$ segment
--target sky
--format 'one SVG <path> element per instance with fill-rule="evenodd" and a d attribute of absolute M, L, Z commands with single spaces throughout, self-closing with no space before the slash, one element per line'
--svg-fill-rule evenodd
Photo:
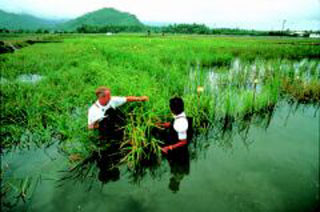
<path fill-rule="evenodd" d="M 68 19 L 77 17 L 89 12 L 106 7 L 112 7 L 121 11 L 132 13 L 137 16 L 137 18 L 143 22 L 170 23 L 198 23 L 205 24 L 211 27 L 225 27 L 264 30 L 281 30 L 285 19 L 285 29 L 300 30 L 304 29 L 309 30 L 320 30 L 320 0 L 157 0 L 159 1 L 151 0 L 0 0 L 0 9 L 8 12 L 32 14 L 39 17 L 51 19 Z"/>

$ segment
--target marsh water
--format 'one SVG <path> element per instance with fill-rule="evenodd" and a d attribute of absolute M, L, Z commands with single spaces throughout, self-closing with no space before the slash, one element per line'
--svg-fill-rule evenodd
<path fill-rule="evenodd" d="M 244 120 L 230 123 L 223 127 L 214 127 L 209 132 L 198 135 L 190 145 L 188 152 L 179 156 L 184 158 L 182 163 L 173 163 L 163 159 L 156 167 L 148 167 L 138 172 L 131 172 L 126 165 L 114 166 L 107 164 L 101 164 L 101 160 L 84 164 L 82 172 L 72 172 L 68 157 L 59 151 L 58 144 L 42 149 L 32 148 L 28 150 L 20 150 L 4 153 L 2 160 L 2 167 L 4 171 L 3 179 L 13 185 L 16 179 L 27 179 L 25 184 L 29 185 L 24 202 L 21 198 L 11 197 L 11 204 L 17 204 L 12 208 L 6 209 L 16 211 L 164 211 L 298 211 L 316 211 L 319 203 L 319 135 L 320 110 L 315 106 L 284 102 L 280 102 L 273 108 L 264 113 L 249 117 Z M 112 163 L 109 159 L 104 163 Z"/>

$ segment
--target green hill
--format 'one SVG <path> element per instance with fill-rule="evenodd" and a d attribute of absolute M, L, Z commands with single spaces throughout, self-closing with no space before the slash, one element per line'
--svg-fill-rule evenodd
<path fill-rule="evenodd" d="M 31 30 L 35 30 L 40 28 L 45 29 L 49 29 L 54 27 L 60 21 L 47 20 L 24 14 L 16 14 L 10 13 L 0 10 L 0 28 L 4 28 L 12 30 L 26 29 Z"/>
<path fill-rule="evenodd" d="M 75 19 L 65 22 L 60 21 L 56 20 L 48 20 L 35 17 L 31 15 L 21 14 L 16 14 L 10 13 L 0 10 L 0 28 L 4 28 L 12 30 L 17 30 L 22 29 L 27 30 L 48 29 L 74 30 L 84 25 L 101 26 L 109 25 L 126 26 L 144 26 L 136 17 L 136 16 L 129 13 L 119 11 L 115 9 L 111 8 L 104 8 L 102 9 L 88 13 Z"/>
<path fill-rule="evenodd" d="M 83 25 L 103 26 L 108 25 L 132 26 L 140 26 L 144 25 L 136 18 L 136 16 L 129 13 L 123 12 L 121 12 L 112 8 L 104 8 L 102 9 L 88 13 L 75 19 L 59 25 L 58 27 L 67 30 L 73 30 Z"/>

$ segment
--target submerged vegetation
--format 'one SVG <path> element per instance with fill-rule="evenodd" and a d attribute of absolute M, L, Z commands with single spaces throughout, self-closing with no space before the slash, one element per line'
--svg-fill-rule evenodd
<path fill-rule="evenodd" d="M 137 167 L 142 160 L 161 155 L 157 140 L 149 136 L 149 132 L 156 122 L 169 120 L 170 116 L 168 101 L 172 96 L 182 96 L 185 102 L 185 112 L 194 118 L 194 127 L 202 131 L 218 123 L 226 125 L 234 120 L 246 118 L 251 115 L 274 107 L 278 100 L 283 98 L 296 100 L 302 102 L 319 104 L 320 98 L 320 47 L 314 44 L 315 40 L 235 37 L 174 36 L 156 37 L 147 37 L 138 35 L 96 36 L 73 36 L 63 36 L 64 41 L 60 43 L 37 44 L 19 50 L 12 54 L 0 54 L 1 85 L 1 148 L 7 150 L 13 147 L 22 147 L 30 144 L 45 145 L 59 141 L 63 149 L 67 154 L 85 158 L 98 148 L 95 144 L 95 132 L 87 131 L 87 110 L 95 100 L 94 89 L 101 85 L 110 86 L 113 95 L 123 96 L 132 95 L 146 95 L 150 97 L 150 101 L 146 103 L 133 103 L 122 106 L 121 110 L 127 114 L 127 124 L 122 148 L 124 155 L 121 161 L 128 163 L 129 167 Z M 102 148 L 109 148 L 106 143 Z M 38 80 L 33 80 L 35 75 Z"/>

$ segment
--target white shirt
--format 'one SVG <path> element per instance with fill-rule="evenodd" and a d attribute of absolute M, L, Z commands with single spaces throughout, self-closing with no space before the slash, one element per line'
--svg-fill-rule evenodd
<path fill-rule="evenodd" d="M 174 130 L 177 132 L 179 140 L 182 140 L 187 139 L 188 121 L 185 113 L 183 111 L 182 113 L 176 116 L 174 116 L 174 120 L 175 118 L 173 125 Z"/>
<path fill-rule="evenodd" d="M 111 97 L 107 105 L 101 105 L 98 100 L 97 100 L 95 104 L 94 104 L 89 108 L 88 115 L 88 125 L 94 124 L 95 122 L 100 121 L 104 118 L 105 118 L 104 113 L 105 115 L 105 111 L 106 111 L 111 107 L 114 109 L 126 103 L 126 97 L 118 97 L 114 96 L 116 97 Z"/>

